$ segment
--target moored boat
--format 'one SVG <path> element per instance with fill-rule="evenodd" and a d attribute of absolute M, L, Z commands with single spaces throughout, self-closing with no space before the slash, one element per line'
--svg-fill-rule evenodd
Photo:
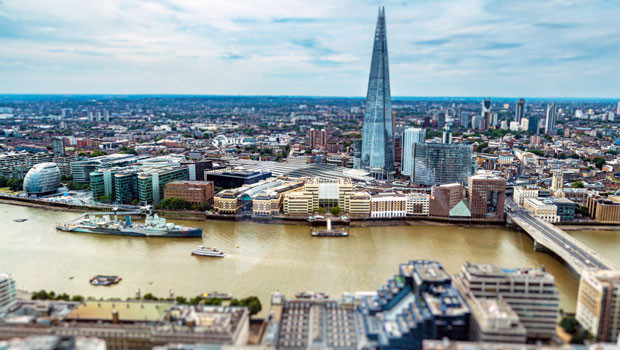
<path fill-rule="evenodd" d="M 234 297 L 231 294 L 227 293 L 223 293 L 215 291 L 207 293 L 204 293 L 200 296 L 204 299 L 205 298 L 217 299 L 226 300 L 230 300 Z"/>
<path fill-rule="evenodd" d="M 197 238 L 202 236 L 202 228 L 187 227 L 168 222 L 167 223 L 165 218 L 161 218 L 156 214 L 153 215 L 147 214 L 144 223 L 132 223 L 130 215 L 141 214 L 138 212 L 113 212 L 114 218 L 112 220 L 109 213 L 99 213 L 101 217 L 94 213 L 87 213 L 71 222 L 62 224 L 57 224 L 56 228 L 62 231 L 71 232 L 99 234 L 147 237 Z M 117 215 L 125 215 L 125 221 L 119 221 Z"/>

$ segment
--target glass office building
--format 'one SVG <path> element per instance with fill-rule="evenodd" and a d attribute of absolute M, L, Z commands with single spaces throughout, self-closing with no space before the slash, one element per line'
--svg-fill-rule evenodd
<path fill-rule="evenodd" d="M 23 189 L 28 195 L 33 194 L 39 195 L 46 194 L 55 193 L 58 189 L 60 187 L 61 177 L 60 171 L 56 163 L 46 162 L 48 163 L 43 163 L 37 164 L 30 169 L 24 178 L 23 185 Z"/>
<path fill-rule="evenodd" d="M 394 146 L 393 123 L 390 88 L 385 18 L 384 8 L 380 8 L 374 40 L 364 120 L 363 125 L 361 159 L 360 167 L 370 172 L 372 176 L 378 179 L 392 179 L 394 174 Z"/>
<path fill-rule="evenodd" d="M 429 143 L 414 143 L 412 150 L 413 166 L 411 174 L 411 183 L 429 186 L 458 182 L 456 183 L 467 184 L 468 178 L 474 173 L 473 150 L 472 145 Z"/>

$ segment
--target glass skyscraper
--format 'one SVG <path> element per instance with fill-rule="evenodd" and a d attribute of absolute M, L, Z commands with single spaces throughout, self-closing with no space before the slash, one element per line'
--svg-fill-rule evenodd
<path fill-rule="evenodd" d="M 416 128 L 408 128 L 403 132 L 402 155 L 402 165 L 401 174 L 403 175 L 410 176 L 412 171 L 413 165 L 413 156 L 412 152 L 414 143 L 424 143 L 426 136 L 426 129 Z"/>
<path fill-rule="evenodd" d="M 413 162 L 413 166 L 411 174 L 411 183 L 429 186 L 452 183 L 456 183 L 466 184 L 470 175 L 474 174 L 473 151 L 472 145 L 452 144 L 430 143 L 414 143 L 412 151 Z"/>
<path fill-rule="evenodd" d="M 394 172 L 394 146 L 393 123 L 389 77 L 388 58 L 384 7 L 380 7 L 374 41 L 364 119 L 363 126 L 361 161 L 360 167 L 369 171 L 373 177 L 383 180 L 393 178 Z"/>

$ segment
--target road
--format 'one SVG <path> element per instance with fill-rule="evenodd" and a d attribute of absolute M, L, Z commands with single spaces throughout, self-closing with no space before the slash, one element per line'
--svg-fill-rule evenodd
<path fill-rule="evenodd" d="M 569 253 L 570 257 L 580 264 L 580 266 L 573 266 L 577 270 L 581 269 L 604 270 L 615 269 L 610 263 L 606 261 L 595 252 L 591 251 L 587 246 L 553 225 L 533 216 L 528 212 L 516 205 L 511 199 L 507 199 L 506 204 L 507 214 L 514 219 L 519 219 L 536 231 L 549 241 L 555 243 L 555 246 L 543 242 L 535 237 L 536 233 L 528 231 L 526 227 L 521 227 L 528 232 L 536 241 L 566 260 L 566 262 L 572 265 L 570 260 L 566 259 L 566 253 Z M 581 270 L 576 272 L 581 274 Z M 559 249 L 564 251 L 555 251 Z"/>

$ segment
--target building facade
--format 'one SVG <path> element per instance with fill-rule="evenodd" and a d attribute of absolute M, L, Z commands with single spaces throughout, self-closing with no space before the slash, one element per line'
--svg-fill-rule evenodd
<path fill-rule="evenodd" d="M 164 198 L 178 198 L 182 199 L 186 202 L 198 205 L 204 203 L 212 203 L 214 194 L 214 183 L 211 181 L 185 181 L 175 180 L 165 184 L 164 193 Z"/>
<path fill-rule="evenodd" d="M 473 175 L 474 171 L 473 152 L 472 146 L 459 144 L 419 143 L 414 143 L 412 150 L 413 165 L 411 175 L 411 182 L 415 184 L 430 186 L 457 182 L 462 184 L 466 184 L 469 176 Z"/>
<path fill-rule="evenodd" d="M 408 214 L 406 210 L 407 204 L 407 199 L 404 195 L 400 195 L 391 193 L 383 193 L 381 194 L 371 195 L 371 218 L 387 218 L 404 217 Z"/>
<path fill-rule="evenodd" d="M 405 176 L 411 176 L 413 165 L 413 155 L 412 151 L 414 143 L 424 143 L 426 135 L 426 129 L 420 128 L 408 128 L 403 132 L 402 143 L 401 170 L 401 174 Z"/>
<path fill-rule="evenodd" d="M 576 318 L 582 326 L 595 336 L 599 342 L 610 342 L 617 343 L 620 330 L 620 271 L 587 271 L 581 277 L 578 294 Z"/>
<path fill-rule="evenodd" d="M 520 321 L 526 329 L 528 339 L 549 339 L 556 334 L 557 319 L 559 314 L 559 295 L 553 275 L 543 269 L 526 268 L 518 269 L 506 269 L 490 264 L 478 264 L 466 263 L 462 268 L 460 275 L 455 280 L 455 284 L 462 294 L 470 293 L 477 298 L 503 298 L 519 316 Z"/>
<path fill-rule="evenodd" d="M 429 202 L 429 215 L 437 217 L 449 217 L 452 209 L 463 200 L 463 186 L 459 183 L 454 183 L 452 184 L 446 184 L 432 187 Z"/>
<path fill-rule="evenodd" d="M 406 208 L 407 215 L 416 216 L 429 216 L 430 200 L 430 194 L 426 193 L 418 192 L 413 192 L 405 195 L 407 199 Z"/>
<path fill-rule="evenodd" d="M 468 187 L 468 194 L 471 214 L 472 218 L 503 220 L 504 216 L 504 205 L 506 194 L 506 180 L 496 175 L 484 174 L 469 176 Z"/>
<path fill-rule="evenodd" d="M 23 189 L 26 194 L 31 195 L 43 195 L 57 192 L 57 191 L 60 186 L 61 176 L 58 166 L 54 163 L 48 162 L 50 163 L 41 163 L 34 166 L 28 171 L 23 181 Z"/>

